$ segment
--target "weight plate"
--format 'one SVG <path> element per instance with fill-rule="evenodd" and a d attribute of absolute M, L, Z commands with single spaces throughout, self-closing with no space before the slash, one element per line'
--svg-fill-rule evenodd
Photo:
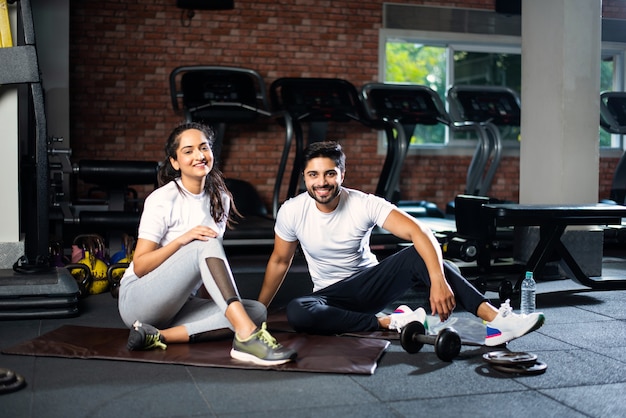
<path fill-rule="evenodd" d="M 16 391 L 24 387 L 26 383 L 24 378 L 22 376 L 9 370 L 3 369 L 0 372 L 0 376 L 4 377 L 0 384 L 0 394 L 8 393 Z"/>
<path fill-rule="evenodd" d="M 517 364 L 522 365 L 526 365 L 533 364 L 537 359 L 537 355 L 532 353 L 522 352 L 498 351 L 486 353 L 483 356 L 484 360 L 491 364 L 504 365 L 513 365 Z"/>
<path fill-rule="evenodd" d="M 498 364 L 491 364 L 491 367 L 495 370 L 505 373 L 510 373 L 526 375 L 536 375 L 541 374 L 545 372 L 547 368 L 547 364 L 539 361 L 537 361 L 531 364 L 512 364 L 508 365 Z"/>
<path fill-rule="evenodd" d="M 402 329 L 400 338 L 401 344 L 404 350 L 409 353 L 412 354 L 419 352 L 423 346 L 423 342 L 419 341 L 419 336 L 424 336 L 426 332 L 424 326 L 419 322 L 415 321 L 408 324 Z"/>
<path fill-rule="evenodd" d="M 459 334 L 452 328 L 445 328 L 439 332 L 435 342 L 435 350 L 437 357 L 443 361 L 449 362 L 459 355 L 462 343 Z"/>
<path fill-rule="evenodd" d="M 0 385 L 4 385 L 6 383 L 13 382 L 15 379 L 15 374 L 12 370 L 6 369 L 0 369 Z"/>

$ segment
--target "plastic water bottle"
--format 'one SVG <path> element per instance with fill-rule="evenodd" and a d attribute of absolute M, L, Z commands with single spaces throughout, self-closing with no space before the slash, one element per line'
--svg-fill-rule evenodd
<path fill-rule="evenodd" d="M 526 315 L 533 313 L 535 310 L 536 304 L 535 300 L 536 296 L 536 283 L 533 276 L 533 272 L 527 270 L 525 277 L 521 285 L 521 314 Z"/>

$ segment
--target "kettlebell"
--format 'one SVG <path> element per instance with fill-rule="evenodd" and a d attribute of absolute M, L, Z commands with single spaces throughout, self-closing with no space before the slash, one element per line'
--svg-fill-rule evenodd
<path fill-rule="evenodd" d="M 79 298 L 85 298 L 89 293 L 89 289 L 91 284 L 92 278 L 91 271 L 88 266 L 84 264 L 74 263 L 70 263 L 65 266 L 70 272 L 70 273 L 77 282 L 79 292 L 78 295 Z"/>
<path fill-rule="evenodd" d="M 91 275 L 91 280 L 87 289 L 88 294 L 99 294 L 107 291 L 109 287 L 109 283 L 107 279 L 107 265 L 104 260 L 105 254 L 104 239 L 100 236 L 96 234 L 87 234 L 83 235 L 79 235 L 74 239 L 73 246 L 73 261 L 82 254 L 82 258 L 75 262 L 78 264 L 83 264 L 89 267 Z M 79 270 L 74 269 L 70 271 L 74 277 L 81 277 L 84 273 Z"/>

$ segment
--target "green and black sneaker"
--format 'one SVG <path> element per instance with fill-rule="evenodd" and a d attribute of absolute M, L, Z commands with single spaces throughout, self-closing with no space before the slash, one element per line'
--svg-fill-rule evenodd
<path fill-rule="evenodd" d="M 265 366 L 278 365 L 286 363 L 295 359 L 297 355 L 296 351 L 281 345 L 276 340 L 266 329 L 266 323 L 263 323 L 261 327 L 245 340 L 241 340 L 236 334 L 233 341 L 233 345 L 230 354 L 232 358 L 242 361 Z"/>
<path fill-rule="evenodd" d="M 143 324 L 139 321 L 135 321 L 129 335 L 127 346 L 128 350 L 132 351 L 145 350 L 149 350 L 159 348 L 163 350 L 167 348 L 159 331 L 154 326 L 147 324 Z"/>

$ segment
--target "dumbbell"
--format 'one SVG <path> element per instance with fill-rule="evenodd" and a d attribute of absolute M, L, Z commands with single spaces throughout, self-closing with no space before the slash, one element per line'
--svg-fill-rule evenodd
<path fill-rule="evenodd" d="M 401 344 L 405 351 L 411 354 L 419 352 L 425 343 L 434 346 L 437 357 L 443 361 L 449 362 L 460 353 L 462 342 L 458 333 L 452 328 L 444 328 L 436 335 L 427 335 L 425 327 L 422 323 L 416 321 L 408 324 L 402 329 L 400 338 Z"/>

